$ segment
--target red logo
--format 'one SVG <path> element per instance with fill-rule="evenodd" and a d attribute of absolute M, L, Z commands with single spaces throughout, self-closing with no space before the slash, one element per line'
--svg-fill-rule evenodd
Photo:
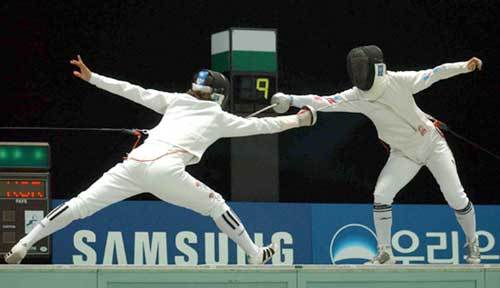
<path fill-rule="evenodd" d="M 327 98 L 327 100 L 330 104 L 334 104 L 337 102 L 332 98 Z"/>
<path fill-rule="evenodd" d="M 428 132 L 427 128 L 423 127 L 425 126 L 419 125 L 417 128 L 418 132 L 423 136 Z"/>

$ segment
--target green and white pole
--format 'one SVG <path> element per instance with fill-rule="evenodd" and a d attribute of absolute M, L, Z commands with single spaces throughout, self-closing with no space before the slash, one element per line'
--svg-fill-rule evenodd
<path fill-rule="evenodd" d="M 269 102 L 270 98 L 277 88 L 277 73 L 278 69 L 277 56 L 277 31 L 273 29 L 232 28 L 211 35 L 211 69 L 228 75 L 231 81 L 230 112 L 242 115 L 255 115 L 269 109 Z M 278 134 L 236 138 L 231 139 L 231 201 L 266 201 L 270 202 L 279 201 L 279 165 Z"/>

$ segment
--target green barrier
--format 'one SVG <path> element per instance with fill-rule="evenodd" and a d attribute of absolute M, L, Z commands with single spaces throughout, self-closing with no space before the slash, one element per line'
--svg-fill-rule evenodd
<path fill-rule="evenodd" d="M 484 287 L 484 268 L 461 265 L 452 266 L 434 265 L 399 266 L 388 267 L 380 266 L 372 267 L 360 266 L 326 268 L 322 267 L 315 269 L 308 268 L 298 272 L 298 287 L 317 288 L 331 287 L 348 288 L 368 287 L 373 288 L 472 288 Z"/>
<path fill-rule="evenodd" d="M 243 288 L 257 287 L 284 288 L 324 288 L 328 287 L 351 288 L 365 287 L 376 288 L 444 288 L 448 287 L 461 288 L 500 288 L 500 265 L 404 265 L 382 266 L 347 265 L 262 266 L 240 266 L 236 265 L 220 266 L 164 266 L 102 265 L 88 266 L 66 265 L 20 265 L 14 266 L 0 265 L 0 287 L 57 288 L 61 287 L 112 288 L 210 288 L 228 287 Z"/>
<path fill-rule="evenodd" d="M 210 288 L 229 287 L 248 288 L 253 287 L 286 288 L 293 288 L 297 287 L 296 280 L 296 272 L 293 267 L 287 268 L 250 268 L 243 266 L 237 266 L 233 267 L 229 266 L 224 267 L 220 266 L 211 268 L 206 266 L 198 266 L 200 267 L 170 268 L 159 267 L 155 269 L 149 268 L 134 270 L 130 268 L 115 268 L 100 270 L 98 279 L 99 287 L 126 288 L 170 288 L 177 287 Z"/>
<path fill-rule="evenodd" d="M 485 270 L 485 288 L 499 288 L 500 286 L 500 265 L 489 265 Z"/>
<path fill-rule="evenodd" d="M 77 268 L 73 266 L 49 265 L 0 265 L 0 287 L 4 288 L 43 288 L 47 287 L 54 288 L 97 288 L 97 272 L 99 268 L 90 266 Z"/>

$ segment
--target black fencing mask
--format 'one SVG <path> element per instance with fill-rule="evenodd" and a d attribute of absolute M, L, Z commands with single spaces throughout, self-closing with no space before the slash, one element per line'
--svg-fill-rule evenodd
<path fill-rule="evenodd" d="M 385 74 L 385 65 L 375 65 L 378 64 L 384 64 L 383 54 L 380 48 L 374 45 L 364 46 L 354 48 L 347 54 L 347 71 L 352 84 L 359 89 L 365 91 L 369 91 L 372 87 L 377 77 L 383 77 Z"/>
<path fill-rule="evenodd" d="M 230 88 L 230 84 L 226 77 L 221 73 L 210 70 L 204 69 L 195 73 L 193 77 L 192 86 L 192 91 L 198 91 L 208 93 L 210 94 L 210 100 L 215 102 L 222 106 L 227 102 L 228 97 Z"/>

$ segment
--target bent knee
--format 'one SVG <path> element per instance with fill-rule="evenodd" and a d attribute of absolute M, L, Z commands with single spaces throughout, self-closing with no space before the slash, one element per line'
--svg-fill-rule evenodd
<path fill-rule="evenodd" d="M 449 193 L 445 193 L 443 192 L 445 199 L 450 207 L 455 210 L 459 210 L 463 209 L 468 205 L 469 201 L 468 197 L 467 196 L 463 190 L 459 191 L 461 192 Z"/>
<path fill-rule="evenodd" d="M 200 213 L 205 216 L 209 216 L 215 219 L 219 217 L 224 213 L 229 210 L 230 210 L 229 206 L 225 203 L 225 201 L 221 195 L 216 192 L 212 192 L 209 197 L 209 209 L 205 212 L 207 213 Z"/>
<path fill-rule="evenodd" d="M 391 195 L 390 195 L 376 191 L 375 190 L 374 197 L 374 203 L 382 204 L 387 205 L 392 205 L 394 198 L 391 193 Z"/>

